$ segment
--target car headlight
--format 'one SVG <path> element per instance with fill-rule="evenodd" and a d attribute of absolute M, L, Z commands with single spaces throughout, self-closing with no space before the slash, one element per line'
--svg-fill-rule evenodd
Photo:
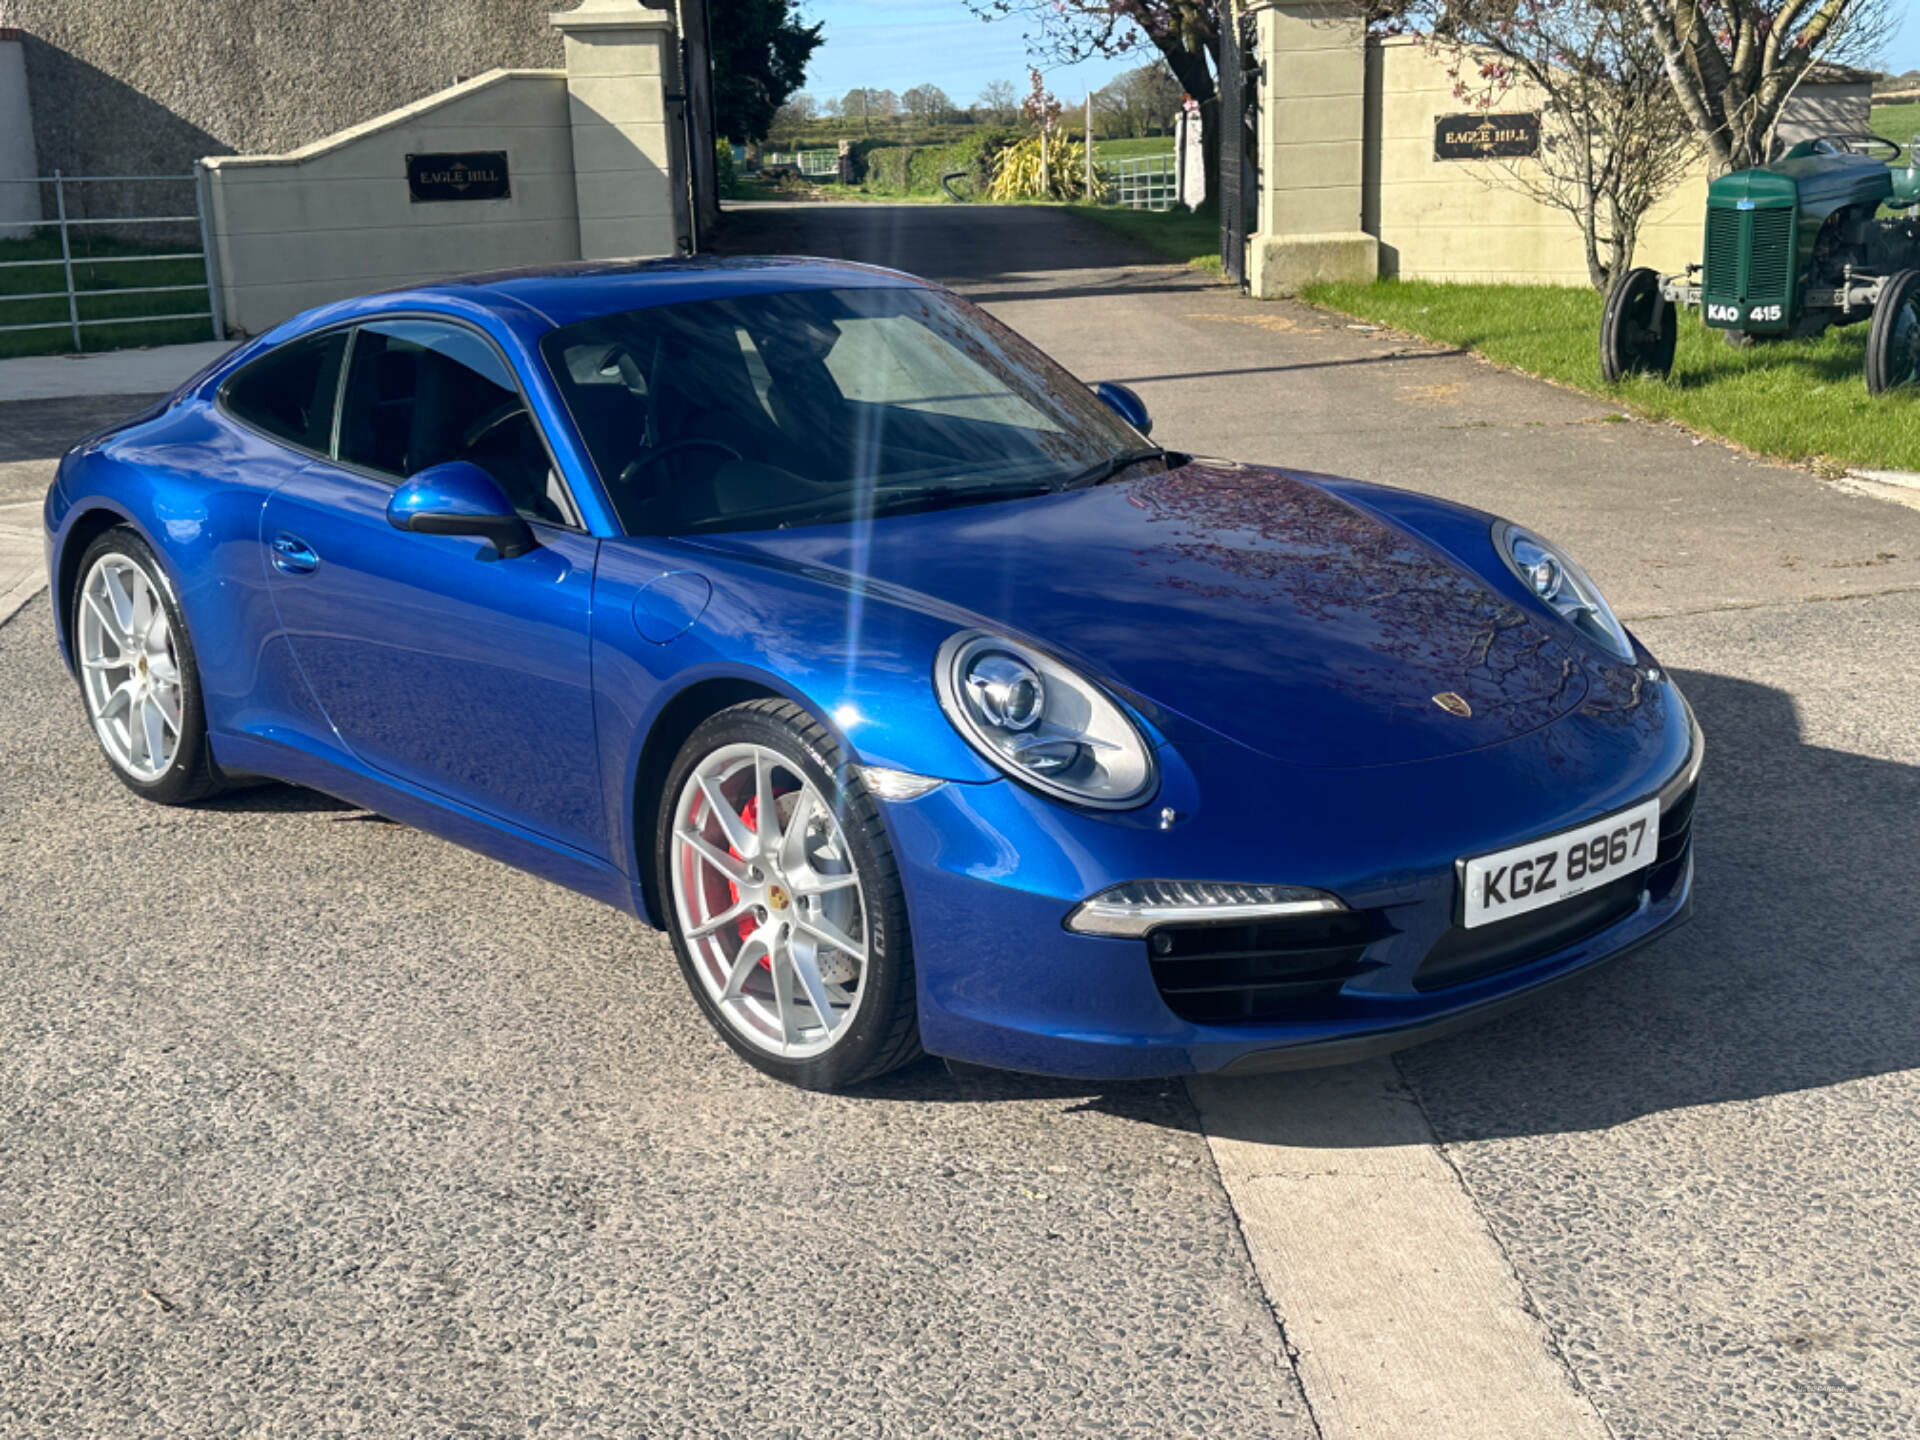
<path fill-rule="evenodd" d="M 1561 549 L 1529 531 L 1508 522 L 1498 522 L 1493 530 L 1496 546 L 1511 568 L 1535 595 L 1582 632 L 1618 658 L 1631 661 L 1635 654 L 1627 633 L 1590 577 Z"/>
<path fill-rule="evenodd" d="M 1095 685 L 1054 659 L 1003 637 L 970 630 L 950 637 L 936 657 L 935 680 L 942 708 L 961 734 L 988 760 L 1009 775 L 1045 793 L 1089 806 L 1118 809 L 1137 804 L 1152 791 L 1156 779 L 1151 749 L 1124 711 Z"/>

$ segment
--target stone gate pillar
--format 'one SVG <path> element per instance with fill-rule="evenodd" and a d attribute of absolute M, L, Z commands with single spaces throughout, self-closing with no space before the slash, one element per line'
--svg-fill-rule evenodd
<path fill-rule="evenodd" d="M 1264 297 L 1293 294 L 1306 284 L 1324 281 L 1372 281 L 1378 274 L 1378 241 L 1362 229 L 1366 106 L 1366 39 L 1364 22 L 1344 0 L 1273 0 L 1257 16 L 1263 87 L 1260 106 L 1262 182 L 1259 198 L 1259 228 L 1249 242 L 1249 290 Z"/>
<path fill-rule="evenodd" d="M 582 259 L 602 259 L 674 255 L 689 235 L 684 148 L 674 131 L 667 96 L 680 67 L 672 10 L 641 5 L 638 0 L 585 0 L 577 9 L 549 17 L 564 39 Z"/>

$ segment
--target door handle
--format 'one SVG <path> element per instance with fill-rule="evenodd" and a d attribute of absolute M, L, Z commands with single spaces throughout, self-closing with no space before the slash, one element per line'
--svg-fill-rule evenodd
<path fill-rule="evenodd" d="M 286 574 L 307 574 L 316 570 L 319 562 L 317 554 L 305 541 L 287 532 L 279 532 L 272 538 L 272 561 L 276 568 Z"/>

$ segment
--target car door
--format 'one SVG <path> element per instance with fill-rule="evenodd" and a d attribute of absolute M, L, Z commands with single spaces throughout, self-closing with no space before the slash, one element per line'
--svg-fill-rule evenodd
<path fill-rule="evenodd" d="M 353 756 L 374 769 L 604 859 L 608 850 L 595 741 L 588 621 L 598 541 L 584 533 L 512 370 L 493 343 L 475 329 L 446 320 L 398 317 L 363 323 L 354 331 L 330 457 L 309 463 L 268 498 L 264 522 L 269 582 L 280 621 L 318 705 Z M 489 471 L 528 520 L 538 544 L 526 554 L 502 560 L 483 539 L 399 531 L 388 522 L 385 509 L 396 485 L 424 468 L 465 459 Z"/>

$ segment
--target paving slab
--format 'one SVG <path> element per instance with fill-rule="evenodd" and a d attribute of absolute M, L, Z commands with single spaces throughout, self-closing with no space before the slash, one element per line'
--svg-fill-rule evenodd
<path fill-rule="evenodd" d="M 83 396 L 138 395 L 169 392 L 231 349 L 235 341 L 209 341 L 199 343 L 70 355 L 0 358 L 0 402 L 57 400 Z"/>

